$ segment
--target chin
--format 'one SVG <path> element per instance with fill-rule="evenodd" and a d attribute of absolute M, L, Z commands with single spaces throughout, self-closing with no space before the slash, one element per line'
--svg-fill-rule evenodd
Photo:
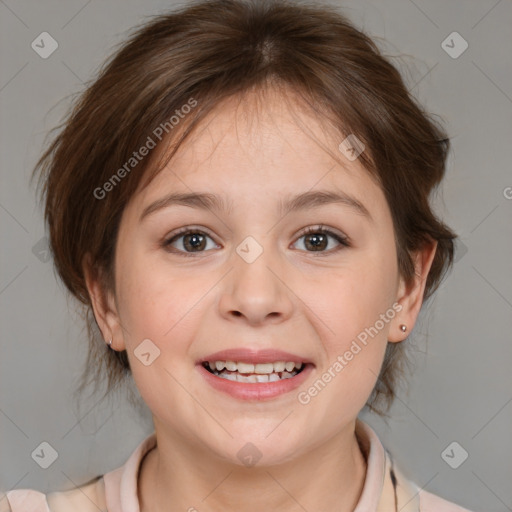
<path fill-rule="evenodd" d="M 258 467 L 279 465 L 290 461 L 297 457 L 303 444 L 298 440 L 291 439 L 289 435 L 285 432 L 280 436 L 274 432 L 269 435 L 270 429 L 263 435 L 255 428 L 252 432 L 247 430 L 238 432 L 229 430 L 234 438 L 229 440 L 224 437 L 219 443 L 211 447 L 213 451 L 217 453 L 219 457 L 231 464 L 248 467 Z M 275 429 L 276 423 L 273 424 Z"/>

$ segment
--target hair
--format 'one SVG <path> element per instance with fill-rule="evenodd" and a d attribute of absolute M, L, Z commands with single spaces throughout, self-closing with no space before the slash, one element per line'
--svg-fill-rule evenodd
<path fill-rule="evenodd" d="M 424 302 L 435 292 L 453 260 L 455 234 L 436 217 L 429 204 L 431 195 L 443 178 L 450 141 L 444 132 L 411 96 L 397 70 L 372 39 L 331 6 L 306 4 L 284 0 L 208 0 L 191 2 L 177 11 L 158 15 L 142 24 L 100 68 L 95 79 L 75 98 L 63 123 L 52 130 L 59 130 L 36 164 L 33 176 L 39 175 L 40 195 L 45 204 L 44 216 L 49 228 L 49 243 L 56 271 L 71 294 L 83 305 L 89 341 L 88 357 L 78 393 L 93 381 L 96 387 L 107 378 L 106 396 L 131 373 L 126 352 L 107 349 L 93 314 L 82 265 L 87 258 L 106 290 L 114 290 L 114 259 L 117 235 L 123 210 L 145 178 L 151 179 L 167 164 L 180 146 L 206 116 L 225 99 L 267 89 L 291 92 L 320 119 L 329 119 L 342 138 L 353 133 L 367 148 L 358 156 L 363 166 L 382 188 L 392 215 L 399 273 L 410 283 L 415 274 L 413 253 L 435 240 L 438 247 L 425 285 Z M 404 343 L 388 343 L 380 374 L 366 406 L 384 417 L 395 397 L 407 359 Z M 145 158 L 136 159 L 133 153 L 150 144 L 157 147 Z"/>

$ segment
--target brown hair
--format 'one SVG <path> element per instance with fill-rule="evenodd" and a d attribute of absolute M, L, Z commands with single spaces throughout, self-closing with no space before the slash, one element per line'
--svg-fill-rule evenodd
<path fill-rule="evenodd" d="M 424 299 L 429 299 L 453 261 L 453 240 L 457 236 L 436 217 L 429 204 L 429 196 L 443 178 L 450 140 L 410 95 L 397 69 L 381 53 L 374 42 L 332 7 L 279 0 L 216 0 L 193 2 L 175 12 L 157 16 L 136 29 L 127 42 L 103 65 L 94 81 L 77 97 L 57 134 L 36 165 L 34 175 L 39 172 L 52 252 L 56 269 L 71 294 L 85 305 L 90 346 L 80 391 L 91 381 L 96 385 L 108 376 L 106 395 L 131 373 L 126 352 L 109 351 L 102 339 L 92 311 L 82 267 L 86 254 L 107 289 L 113 290 L 116 237 L 123 210 L 146 175 L 149 179 L 158 173 L 201 120 L 223 100 L 252 90 L 263 91 L 266 86 L 292 90 L 320 118 L 328 118 L 341 135 L 354 134 L 367 148 L 359 157 L 365 168 L 380 184 L 390 207 L 394 224 L 399 272 L 409 281 L 414 275 L 412 252 L 433 239 L 439 243 L 426 284 Z M 393 401 L 406 359 L 404 343 L 388 343 L 380 376 L 366 406 L 383 416 Z M 145 159 L 134 159 L 134 152 L 150 145 L 149 138 L 158 146 Z M 171 140 L 173 150 L 161 160 Z"/>

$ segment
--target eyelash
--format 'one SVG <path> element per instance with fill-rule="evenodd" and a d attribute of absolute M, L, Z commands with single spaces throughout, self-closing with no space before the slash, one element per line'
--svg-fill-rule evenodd
<path fill-rule="evenodd" d="M 317 252 L 320 254 L 332 254 L 339 251 L 343 247 L 350 247 L 349 238 L 341 235 L 321 225 L 316 227 L 309 227 L 298 236 L 297 240 L 311 234 L 322 234 L 327 235 L 335 239 L 342 247 L 337 248 L 326 251 L 303 251 L 306 252 L 313 253 Z M 189 234 L 198 234 L 205 235 L 212 239 L 213 238 L 208 232 L 191 227 L 186 227 L 173 234 L 171 237 L 165 239 L 162 243 L 162 247 L 168 251 L 173 253 L 182 255 L 186 257 L 192 257 L 199 253 L 208 251 L 189 252 L 173 249 L 175 250 L 170 250 L 169 248 L 173 242 L 182 237 Z"/>

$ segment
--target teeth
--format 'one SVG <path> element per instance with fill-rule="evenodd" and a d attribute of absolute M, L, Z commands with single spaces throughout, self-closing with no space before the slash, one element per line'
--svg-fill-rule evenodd
<path fill-rule="evenodd" d="M 285 370 L 285 362 L 275 362 L 277 363 L 273 363 L 275 373 L 276 372 L 281 372 Z"/>
<path fill-rule="evenodd" d="M 273 373 L 274 369 L 274 365 L 271 363 L 266 363 L 262 364 L 256 364 L 255 366 L 254 373 L 259 374 L 268 374 Z"/>
<path fill-rule="evenodd" d="M 253 374 L 255 369 L 253 364 L 248 364 L 240 362 L 237 362 L 237 370 L 239 373 L 246 374 Z M 217 361 L 216 364 L 217 366 Z"/>
<path fill-rule="evenodd" d="M 211 370 L 220 372 L 225 369 L 231 372 L 237 372 L 240 374 L 245 374 L 270 375 L 274 373 L 279 373 L 283 372 L 288 373 L 302 369 L 303 363 L 278 361 L 273 363 L 261 363 L 253 364 L 241 362 L 227 361 L 208 361 L 208 364 Z"/>
<path fill-rule="evenodd" d="M 238 382 L 251 383 L 255 383 L 257 382 L 256 377 L 256 375 L 252 374 L 253 375 L 246 376 L 239 374 L 236 375 L 236 379 Z"/>
<path fill-rule="evenodd" d="M 296 370 L 291 373 L 285 371 L 281 372 L 281 378 L 278 373 L 274 373 L 262 375 L 258 374 L 243 375 L 239 373 L 219 372 L 215 371 L 214 374 L 219 377 L 232 381 L 236 381 L 244 383 L 260 383 L 275 382 L 279 380 L 291 378 L 297 374 Z"/>
<path fill-rule="evenodd" d="M 207 365 L 216 376 L 232 381 L 247 383 L 262 383 L 273 382 L 294 377 L 303 367 L 303 363 L 286 362 L 282 361 L 271 363 L 260 363 L 254 364 L 241 362 L 227 361 L 208 361 Z"/>

